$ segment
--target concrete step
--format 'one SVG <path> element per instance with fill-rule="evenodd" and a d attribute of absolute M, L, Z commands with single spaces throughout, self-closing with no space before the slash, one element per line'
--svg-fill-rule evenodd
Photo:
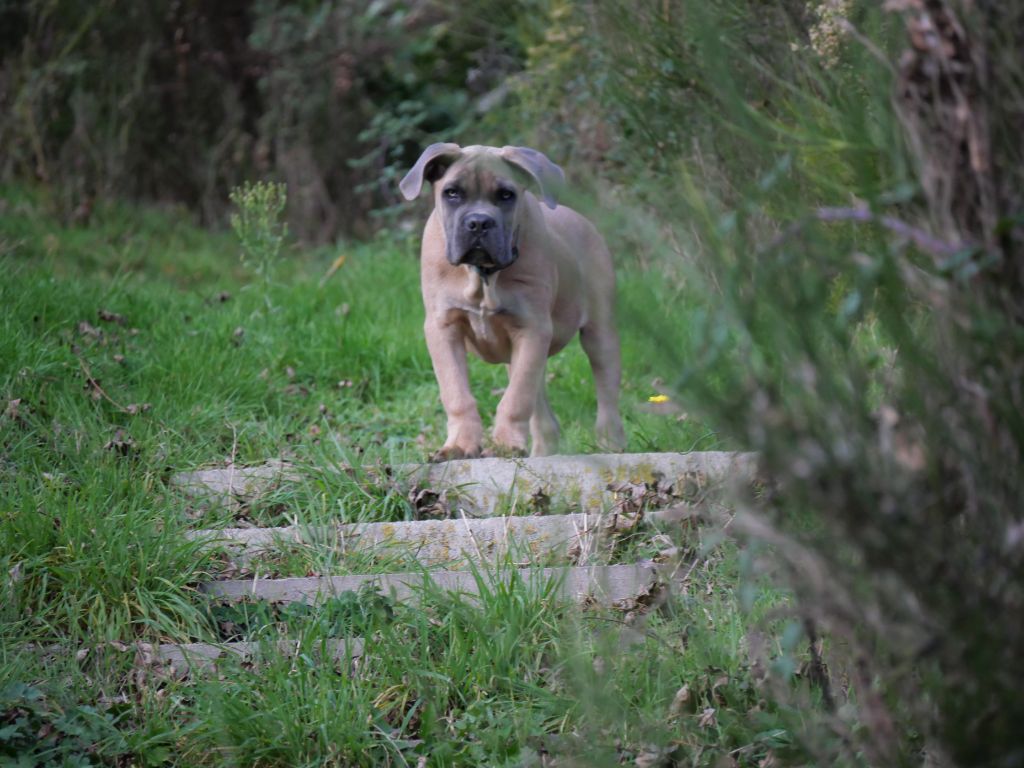
<path fill-rule="evenodd" d="M 215 467 L 174 474 L 168 484 L 189 496 L 211 502 L 222 504 L 252 500 L 285 484 L 301 482 L 303 475 L 299 468 L 289 462 L 274 458 L 260 465 L 248 466 L 230 465 L 226 467 Z"/>
<path fill-rule="evenodd" d="M 359 575 L 273 579 L 252 579 L 209 582 L 201 586 L 203 592 L 216 599 L 234 601 L 252 598 L 277 602 L 303 602 L 312 604 L 321 599 L 351 591 L 356 592 L 370 586 L 400 602 L 416 602 L 429 581 L 437 589 L 471 595 L 478 595 L 481 587 L 473 571 L 412 572 L 375 575 Z M 550 583 L 557 584 L 557 593 L 563 598 L 573 600 L 592 599 L 602 604 L 613 605 L 650 591 L 659 579 L 655 565 L 631 564 L 606 566 L 549 568 L 527 568 L 479 574 L 486 585 L 489 579 L 507 583 L 513 573 L 525 583 L 538 587 Z"/>
<path fill-rule="evenodd" d="M 416 505 L 426 491 L 434 516 L 459 516 L 460 511 L 475 517 L 514 511 L 544 511 L 566 505 L 582 511 L 597 512 L 612 505 L 616 491 L 635 494 L 638 487 L 684 499 L 696 499 L 727 481 L 750 482 L 754 473 L 754 455 L 729 452 L 696 452 L 684 453 L 592 454 L 513 459 L 487 458 L 394 467 L 393 480 L 411 492 Z M 187 494 L 220 503 L 251 499 L 281 485 L 300 481 L 304 473 L 297 466 L 276 460 L 259 466 L 206 469 L 175 475 L 170 484 Z"/>
<path fill-rule="evenodd" d="M 453 461 L 407 467 L 406 481 L 412 486 L 443 491 L 451 508 L 472 515 L 492 515 L 504 510 L 547 510 L 566 506 L 586 512 L 599 512 L 613 505 L 617 497 L 632 497 L 646 493 L 661 503 L 674 499 L 697 499 L 729 480 L 747 482 L 752 478 L 754 465 L 751 455 L 726 452 L 600 454 L 509 459 L 491 458 Z"/>
<path fill-rule="evenodd" d="M 300 649 L 299 641 L 282 639 L 272 643 L 245 642 L 172 644 L 150 645 L 140 643 L 137 652 L 137 663 L 141 666 L 157 666 L 168 671 L 176 677 L 183 677 L 195 672 L 207 672 L 214 669 L 218 660 L 231 656 L 247 661 L 252 659 L 264 649 L 273 648 L 281 655 L 292 656 Z M 333 662 L 342 662 L 362 656 L 365 642 L 360 638 L 326 640 L 322 648 L 317 645 L 315 652 L 325 650 Z"/>
<path fill-rule="evenodd" d="M 567 557 L 576 564 L 587 564 L 609 537 L 635 529 L 642 521 L 669 522 L 699 517 L 698 508 L 679 505 L 670 509 L 649 511 L 640 515 L 623 512 L 589 513 L 543 516 L 507 516 L 384 523 L 362 523 L 316 526 L 295 525 L 286 527 L 209 529 L 190 532 L 188 537 L 226 548 L 238 564 L 245 565 L 262 555 L 297 545 L 340 555 L 369 552 L 408 558 L 430 567 L 473 561 L 493 561 L 509 554 L 515 559 L 533 560 L 547 556 Z"/>

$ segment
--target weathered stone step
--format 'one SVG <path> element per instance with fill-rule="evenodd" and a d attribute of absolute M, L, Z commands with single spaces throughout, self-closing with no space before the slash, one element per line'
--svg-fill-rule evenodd
<path fill-rule="evenodd" d="M 245 660 L 249 660 L 268 647 L 274 647 L 279 655 L 294 656 L 301 644 L 295 640 L 282 639 L 270 644 L 244 641 L 213 644 L 209 643 L 165 644 L 140 648 L 138 652 L 138 662 L 146 666 L 156 664 L 179 676 L 195 671 L 208 671 L 214 668 L 218 660 L 230 656 Z M 318 643 L 316 651 L 325 650 L 333 663 L 363 656 L 364 642 L 361 638 L 325 639 L 322 649 Z"/>
<path fill-rule="evenodd" d="M 727 452 L 694 452 L 689 453 L 600 454 L 509 459 L 490 458 L 454 461 L 408 467 L 407 481 L 412 485 L 443 490 L 451 507 L 473 515 L 491 515 L 506 509 L 544 509 L 565 505 L 588 512 L 596 512 L 611 506 L 617 493 L 629 496 L 649 489 L 653 498 L 663 495 L 681 498 L 698 498 L 712 488 L 730 479 L 750 480 L 753 470 L 752 455 Z"/>
<path fill-rule="evenodd" d="M 488 458 L 394 467 L 394 480 L 409 489 L 430 489 L 436 496 L 442 511 L 480 516 L 518 509 L 547 508 L 554 504 L 567 504 L 584 511 L 598 511 L 608 506 L 614 496 L 608 490 L 633 485 L 664 489 L 684 498 L 693 498 L 730 479 L 745 483 L 753 477 L 754 463 L 752 454 L 725 452 L 594 454 L 511 459 Z M 249 499 L 280 485 L 301 480 L 303 474 L 297 466 L 277 461 L 258 466 L 199 470 L 174 476 L 172 485 L 193 496 L 204 496 L 219 503 Z"/>
<path fill-rule="evenodd" d="M 507 516 L 402 522 L 341 524 L 334 526 L 312 526 L 298 525 L 270 528 L 235 528 L 189 532 L 189 537 L 227 548 L 239 563 L 247 563 L 261 554 L 296 544 L 314 549 L 327 549 L 342 556 L 356 552 L 375 552 L 406 555 L 426 566 L 435 566 L 469 560 L 478 562 L 497 559 L 507 554 L 533 559 L 549 555 L 568 557 L 577 564 L 587 564 L 607 537 L 634 529 L 643 520 L 666 522 L 697 516 L 697 510 L 680 504 L 672 509 L 649 511 L 641 515 L 615 512 L 538 516 Z"/>
<path fill-rule="evenodd" d="M 357 592 L 370 585 L 400 602 L 415 601 L 429 582 L 437 589 L 477 596 L 480 590 L 477 575 L 468 571 L 434 571 L 426 572 L 273 579 L 254 579 L 210 582 L 201 586 L 202 591 L 212 597 L 228 601 L 252 598 L 280 602 L 296 602 L 315 603 L 320 599 L 338 595 L 347 591 Z M 524 582 L 533 585 L 556 583 L 559 595 L 566 599 L 579 600 L 589 597 L 599 602 L 611 605 L 650 590 L 658 579 L 657 569 L 654 565 L 632 564 L 605 566 L 553 568 L 528 568 L 478 575 L 481 580 L 493 579 L 507 582 L 513 572 Z"/>
<path fill-rule="evenodd" d="M 201 469 L 175 474 L 170 479 L 169 484 L 190 496 L 218 503 L 226 503 L 251 500 L 267 493 L 284 484 L 300 482 L 303 477 L 302 471 L 294 464 L 278 459 L 273 459 L 259 465 L 249 466 L 230 466 Z"/>

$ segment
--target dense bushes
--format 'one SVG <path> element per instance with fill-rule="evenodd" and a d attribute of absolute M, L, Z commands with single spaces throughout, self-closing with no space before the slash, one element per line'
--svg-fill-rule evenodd
<path fill-rule="evenodd" d="M 0 176 L 35 177 L 47 184 L 64 214 L 84 221 L 96 197 L 119 196 L 185 203 L 209 222 L 223 220 L 229 190 L 245 178 L 272 177 L 289 185 L 291 230 L 305 241 L 325 241 L 340 233 L 367 234 L 373 225 L 367 214 L 395 200 L 390 184 L 398 170 L 412 162 L 425 139 L 437 132 L 455 136 L 476 117 L 474 104 L 523 63 L 515 13 L 499 2 L 479 2 L 472 14 L 432 1 L 364 3 L 351 0 L 293 3 L 265 0 L 250 2 L 69 2 L 35 3 L 24 0 L 4 5 L 0 99 Z"/>
<path fill-rule="evenodd" d="M 821 689 L 837 716 L 803 733 L 822 763 L 914 764 L 923 752 L 939 764 L 1014 765 L 1024 753 L 1024 706 L 1016 688 L 1024 677 L 1024 537 L 1021 533 L 1024 337 L 1022 329 L 1024 238 L 1022 190 L 1024 101 L 1022 2 L 994 6 L 933 0 L 890 3 L 887 10 L 856 2 L 815 3 L 804 16 L 788 16 L 742 1 L 719 4 L 673 2 L 626 14 L 623 8 L 599 15 L 603 49 L 614 52 L 606 96 L 619 111 L 622 134 L 646 137 L 633 162 L 653 168 L 656 189 L 646 196 L 693 269 L 701 358 L 677 361 L 679 397 L 744 446 L 760 451 L 772 491 L 745 504 L 737 526 L 782 555 L 811 636 L 826 628 L 835 686 Z M 787 699 L 793 690 L 782 684 L 773 694 Z"/>

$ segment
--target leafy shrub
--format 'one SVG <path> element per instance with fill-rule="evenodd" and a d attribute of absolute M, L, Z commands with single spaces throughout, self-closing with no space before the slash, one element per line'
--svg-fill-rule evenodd
<path fill-rule="evenodd" d="M 471 130 L 477 115 L 472 102 L 495 88 L 503 76 L 522 67 L 522 54 L 514 34 L 518 10 L 492 0 L 477 4 L 474 14 L 432 2 L 328 0 L 295 4 L 272 0 L 251 3 L 235 1 L 210 4 L 12 3 L 0 10 L 5 43 L 0 66 L 0 138 L 5 149 L 0 158 L 0 179 L 35 177 L 49 188 L 54 206 L 74 221 L 87 222 L 97 199 L 119 196 L 186 203 L 210 223 L 224 220 L 229 190 L 250 178 L 272 178 L 290 189 L 288 217 L 293 231 L 303 242 L 324 242 L 339 234 L 368 234 L 372 223 L 367 214 L 398 199 L 393 182 L 399 168 L 411 165 L 427 138 L 439 132 L 451 136 Z"/>
<path fill-rule="evenodd" d="M 117 736 L 112 715 L 84 705 L 73 705 L 66 707 L 46 696 L 39 688 L 19 682 L 13 682 L 0 691 L 0 762 L 7 765 L 45 768 L 49 766 L 72 766 L 82 768 L 100 764 L 95 755 L 99 743 Z"/>
<path fill-rule="evenodd" d="M 934 760 L 977 765 L 1011 765 L 1022 755 L 1020 696 L 1024 564 L 1020 512 L 1024 437 L 1019 380 L 1024 359 L 1021 200 L 1022 145 L 1009 134 L 1021 119 L 1020 23 L 1010 32 L 1001 13 L 1020 20 L 1024 3 L 996 10 L 951 2 L 891 3 L 888 11 L 866 3 L 845 3 L 835 22 L 842 38 L 822 53 L 822 13 L 791 13 L 740 0 L 718 5 L 675 1 L 631 13 L 612 3 L 595 30 L 614 65 L 606 95 L 619 110 L 623 137 L 645 137 L 632 162 L 649 168 L 657 188 L 646 196 L 694 267 L 686 277 L 701 288 L 685 294 L 698 308 L 691 329 L 700 350 L 696 359 L 677 361 L 679 398 L 741 445 L 758 451 L 772 491 L 744 503 L 737 526 L 781 556 L 813 642 L 822 628 L 830 639 L 825 657 L 842 685 L 822 689 L 837 717 L 801 728 L 802 737 L 821 762 L 911 764 L 924 749 Z M 785 701 L 798 693 L 779 680 L 772 693 Z"/>

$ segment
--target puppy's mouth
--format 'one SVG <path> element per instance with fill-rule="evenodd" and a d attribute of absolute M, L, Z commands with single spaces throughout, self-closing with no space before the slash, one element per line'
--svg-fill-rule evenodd
<path fill-rule="evenodd" d="M 458 263 L 470 266 L 483 276 L 487 277 L 509 266 L 515 261 L 518 255 L 516 247 L 511 248 L 510 258 L 506 260 L 499 260 L 488 250 L 475 244 L 467 250 L 460 259 Z"/>

